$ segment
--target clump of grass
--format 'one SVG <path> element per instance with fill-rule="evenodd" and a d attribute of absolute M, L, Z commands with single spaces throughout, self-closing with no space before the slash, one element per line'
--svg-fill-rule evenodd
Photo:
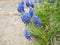
<path fill-rule="evenodd" d="M 52 41 L 54 34 L 60 33 L 60 12 L 59 14 L 60 10 L 59 11 L 60 7 L 60 2 L 59 4 L 60 1 L 56 0 L 55 1 L 54 3 L 50 3 L 48 0 L 44 0 L 42 3 L 38 3 L 38 4 L 39 5 L 35 4 L 35 8 L 34 9 L 35 13 L 42 21 L 42 23 L 40 27 L 38 28 L 33 25 L 35 24 L 31 24 L 26 27 L 29 29 L 29 30 L 32 36 L 37 37 L 37 38 L 42 40 L 38 41 L 37 42 L 38 44 L 36 45 L 39 45 L 39 43 L 41 41 L 44 43 L 40 43 L 42 45 L 50 45 L 48 44 L 52 45 Z M 35 45 L 35 44 L 34 43 L 34 45 Z"/>

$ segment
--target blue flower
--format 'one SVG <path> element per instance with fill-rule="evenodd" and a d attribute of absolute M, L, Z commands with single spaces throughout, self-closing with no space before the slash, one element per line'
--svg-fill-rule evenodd
<path fill-rule="evenodd" d="M 32 18 L 33 22 L 34 22 L 35 26 L 40 27 L 41 23 L 41 21 L 35 14 Z"/>
<path fill-rule="evenodd" d="M 39 3 L 43 1 L 41 0 L 37 0 L 38 3 L 39 1 Z"/>
<path fill-rule="evenodd" d="M 29 17 L 28 13 L 24 14 L 26 13 L 22 14 L 21 18 L 24 23 L 25 24 L 29 24 L 30 20 L 30 15 Z"/>
<path fill-rule="evenodd" d="M 34 3 L 32 2 L 31 1 L 30 5 L 33 9 L 34 7 Z"/>
<path fill-rule="evenodd" d="M 26 28 L 24 31 L 24 35 L 26 39 L 27 38 L 29 40 L 31 40 L 31 37 L 29 32 Z"/>
<path fill-rule="evenodd" d="M 26 0 L 26 6 L 29 7 L 30 7 L 30 1 Z"/>
<path fill-rule="evenodd" d="M 24 0 L 22 0 L 21 3 L 24 4 Z"/>
<path fill-rule="evenodd" d="M 54 0 L 50 0 L 50 3 L 54 3 Z"/>
<path fill-rule="evenodd" d="M 24 11 L 24 5 L 22 3 L 18 3 L 18 7 L 17 8 L 18 12 L 20 12 Z"/>
<path fill-rule="evenodd" d="M 29 12 L 30 17 L 34 16 L 33 15 L 33 9 L 31 8 L 30 7 Z"/>

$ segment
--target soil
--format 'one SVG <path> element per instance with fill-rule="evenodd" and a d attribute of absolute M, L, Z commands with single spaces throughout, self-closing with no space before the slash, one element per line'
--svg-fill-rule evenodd
<path fill-rule="evenodd" d="M 21 0 L 0 0 L 0 45 L 27 45 L 29 41 L 25 38 L 23 32 L 25 28 L 25 26 L 22 21 L 21 22 L 20 16 L 16 15 L 18 14 L 17 9 L 17 3 Z"/>

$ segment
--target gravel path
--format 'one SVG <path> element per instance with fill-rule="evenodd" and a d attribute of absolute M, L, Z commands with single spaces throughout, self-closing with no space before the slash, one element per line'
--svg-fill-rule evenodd
<path fill-rule="evenodd" d="M 19 3 L 19 0 L 0 0 L 0 45 L 27 45 L 28 41 L 28 40 L 24 38 L 23 31 L 25 29 L 25 25 L 23 24 L 19 16 L 15 14 L 19 14 L 18 13 L 16 9 L 17 9 L 16 6 L 18 1 Z"/>

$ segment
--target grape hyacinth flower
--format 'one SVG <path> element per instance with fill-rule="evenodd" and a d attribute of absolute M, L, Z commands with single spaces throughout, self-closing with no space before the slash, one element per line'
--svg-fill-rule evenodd
<path fill-rule="evenodd" d="M 31 37 L 29 32 L 26 28 L 24 31 L 24 35 L 26 39 L 27 38 L 29 40 L 31 40 Z"/>
<path fill-rule="evenodd" d="M 33 9 L 34 7 L 34 3 L 32 2 L 31 1 L 30 5 Z"/>
<path fill-rule="evenodd" d="M 42 2 L 42 0 L 37 0 L 38 3 Z"/>
<path fill-rule="evenodd" d="M 50 3 L 54 3 L 54 0 L 50 0 Z"/>
<path fill-rule="evenodd" d="M 29 10 L 29 16 L 32 17 L 33 15 L 33 9 L 31 7 Z"/>
<path fill-rule="evenodd" d="M 22 0 L 21 3 L 24 4 L 24 0 Z"/>
<path fill-rule="evenodd" d="M 26 6 L 29 7 L 30 7 L 30 1 L 28 0 L 26 0 Z"/>
<path fill-rule="evenodd" d="M 24 5 L 22 3 L 18 3 L 18 9 L 17 7 L 18 12 L 24 12 Z"/>
<path fill-rule="evenodd" d="M 40 27 L 41 23 L 41 21 L 35 14 L 32 18 L 35 26 Z"/>
<path fill-rule="evenodd" d="M 26 13 L 22 14 L 21 19 L 24 23 L 25 24 L 29 24 L 30 21 L 30 17 L 27 13 L 25 14 Z"/>

